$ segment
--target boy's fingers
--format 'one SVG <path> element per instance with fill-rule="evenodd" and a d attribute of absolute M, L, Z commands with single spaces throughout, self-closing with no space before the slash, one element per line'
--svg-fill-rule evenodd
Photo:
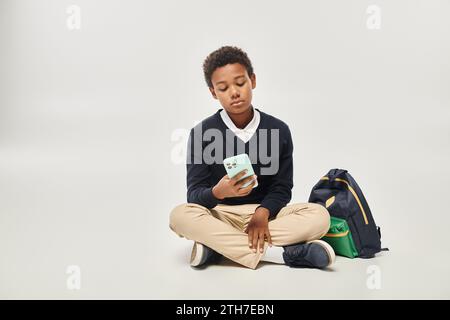
<path fill-rule="evenodd" d="M 254 188 L 252 187 L 256 184 L 256 180 L 253 180 L 249 185 L 243 188 L 238 188 L 238 189 L 237 193 L 240 194 L 245 194 L 249 192 Z"/>
<path fill-rule="evenodd" d="M 244 188 L 239 189 L 237 192 L 238 195 L 240 196 L 247 195 L 252 191 L 253 187 L 254 184 L 250 184 L 250 185 Z"/>
<path fill-rule="evenodd" d="M 265 234 L 263 229 L 259 235 L 259 249 L 262 254 L 264 251 L 264 236 Z"/>
<path fill-rule="evenodd" d="M 271 247 L 272 245 L 272 241 L 271 236 L 268 228 L 266 231 L 266 233 L 268 242 Z"/>
<path fill-rule="evenodd" d="M 241 177 L 242 178 L 247 172 L 247 170 L 245 169 L 243 170 L 234 176 L 231 180 L 235 181 L 233 182 L 235 183 L 239 181 Z"/>
<path fill-rule="evenodd" d="M 250 176 L 237 182 L 235 185 L 236 186 L 240 186 L 246 183 L 251 181 L 255 181 L 255 179 L 256 179 L 254 175 L 252 176 Z"/>
<path fill-rule="evenodd" d="M 265 234 L 265 238 L 268 243 L 269 247 L 273 246 L 272 245 L 272 241 L 270 233 L 268 229 L 266 229 Z"/>
<path fill-rule="evenodd" d="M 252 247 L 254 252 L 256 252 L 258 244 L 258 232 L 254 232 L 253 234 Z"/>
<path fill-rule="evenodd" d="M 238 194 L 244 194 L 251 190 L 253 185 L 252 183 L 247 186 L 242 188 L 238 188 L 237 191 Z"/>
<path fill-rule="evenodd" d="M 249 247 L 252 248 L 253 232 L 253 231 L 251 228 L 248 233 L 248 237 Z"/>

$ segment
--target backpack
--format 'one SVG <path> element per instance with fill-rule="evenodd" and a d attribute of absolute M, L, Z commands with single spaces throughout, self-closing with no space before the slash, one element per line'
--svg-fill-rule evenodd
<path fill-rule="evenodd" d="M 388 250 L 387 248 L 381 248 L 381 230 L 376 225 L 366 200 L 361 190 L 353 178 L 346 170 L 340 169 L 331 169 L 313 188 L 309 198 L 309 202 L 320 204 L 326 208 L 330 214 L 331 220 L 329 232 L 322 239 L 330 244 L 337 254 L 351 258 L 359 257 L 362 258 L 373 258 L 377 252 Z"/>

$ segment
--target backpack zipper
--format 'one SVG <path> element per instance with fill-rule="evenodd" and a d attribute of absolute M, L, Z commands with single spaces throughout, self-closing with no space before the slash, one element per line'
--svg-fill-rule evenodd
<path fill-rule="evenodd" d="M 348 229 L 347 231 L 340 233 L 328 233 L 324 236 L 327 237 L 344 237 L 348 235 L 349 231 Z"/>
<path fill-rule="evenodd" d="M 361 211 L 366 225 L 370 224 L 368 222 L 368 221 L 364 208 L 363 208 L 359 198 L 356 193 L 355 191 L 349 184 L 346 180 L 339 178 L 335 178 L 334 181 L 342 182 L 346 184 L 347 186 L 347 187 L 352 194 L 356 200 L 358 205 L 359 206 Z M 321 180 L 330 180 L 330 178 L 326 176 L 324 177 L 322 177 Z"/>

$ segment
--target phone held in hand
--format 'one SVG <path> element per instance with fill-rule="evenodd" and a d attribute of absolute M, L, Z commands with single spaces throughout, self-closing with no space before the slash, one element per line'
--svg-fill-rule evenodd
<path fill-rule="evenodd" d="M 246 169 L 247 172 L 239 181 L 255 174 L 249 157 L 246 153 L 245 153 L 234 156 L 222 160 L 229 178 L 233 178 L 237 174 L 242 171 Z M 252 180 L 242 185 L 240 189 L 244 188 L 252 183 Z M 253 188 L 258 187 L 258 182 L 257 179 Z"/>

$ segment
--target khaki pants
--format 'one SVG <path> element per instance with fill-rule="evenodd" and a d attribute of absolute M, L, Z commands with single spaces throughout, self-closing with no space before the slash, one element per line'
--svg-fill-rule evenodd
<path fill-rule="evenodd" d="M 248 235 L 244 232 L 252 216 L 259 204 L 228 205 L 220 204 L 210 210 L 198 204 L 185 203 L 175 207 L 170 214 L 170 228 L 181 237 L 201 243 L 207 246 L 226 257 L 248 268 L 255 269 L 268 246 L 267 240 L 264 245 L 264 253 L 255 252 L 249 247 Z M 323 206 L 313 203 L 297 203 L 284 206 L 274 219 L 269 220 L 269 229 L 274 246 L 283 246 L 302 242 L 306 242 L 322 238 L 329 231 L 330 219 L 328 211 Z"/>

